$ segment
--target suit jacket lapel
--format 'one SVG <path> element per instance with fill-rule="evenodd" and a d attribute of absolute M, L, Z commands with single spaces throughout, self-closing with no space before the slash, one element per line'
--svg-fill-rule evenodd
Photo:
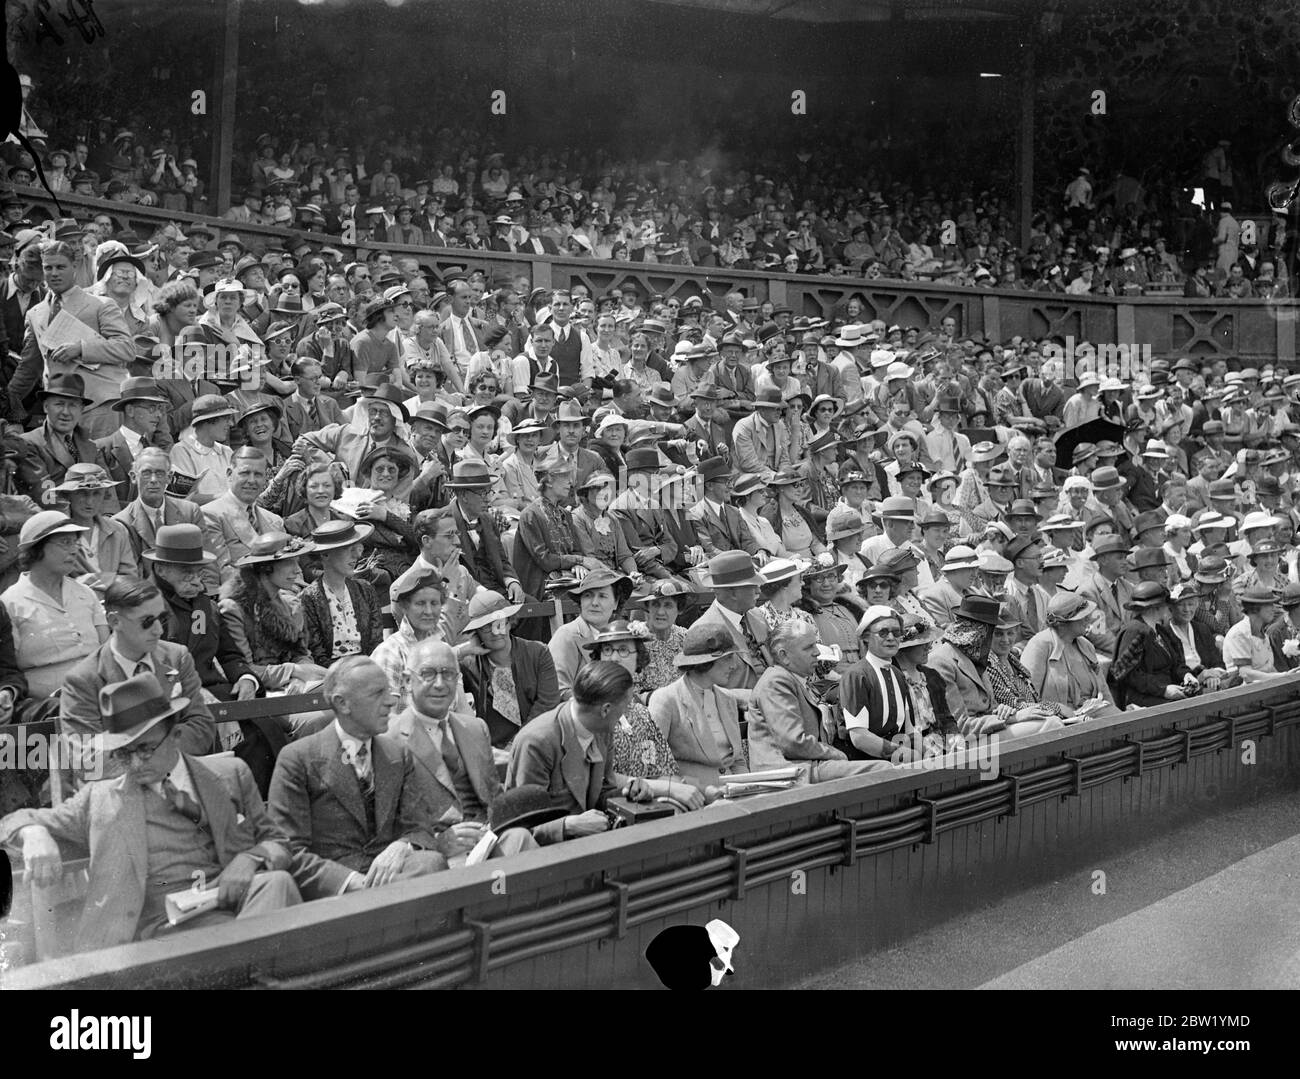
<path fill-rule="evenodd" d="M 219 862 L 224 866 L 236 852 L 230 849 L 236 824 L 233 804 L 229 794 L 218 779 L 196 759 L 182 754 L 188 767 L 197 798 L 205 813 L 214 842 Z"/>
<path fill-rule="evenodd" d="M 321 763 L 325 785 L 333 792 L 339 801 L 364 829 L 368 826 L 367 818 L 358 780 L 352 766 L 342 760 L 342 745 L 332 724 L 327 729 L 330 733 L 321 748 Z"/>
<path fill-rule="evenodd" d="M 493 792 L 483 789 L 483 779 L 495 765 L 490 758 L 490 746 L 485 759 L 483 742 L 462 718 L 453 712 L 449 717 L 449 723 L 470 782 L 484 807 L 490 808 Z"/>
<path fill-rule="evenodd" d="M 375 785 L 375 821 L 377 833 L 382 835 L 395 813 L 403 779 L 403 771 L 400 753 L 390 756 L 392 748 L 372 738 L 372 757 Z"/>
<path fill-rule="evenodd" d="M 453 803 L 457 802 L 454 789 L 454 782 L 440 754 L 412 709 L 408 709 L 399 722 L 398 731 L 406 738 L 408 747 L 417 762 L 446 793 Z"/>
<path fill-rule="evenodd" d="M 565 707 L 559 715 L 563 738 L 561 769 L 565 784 L 576 801 L 585 810 L 591 804 L 590 799 L 592 776 L 592 770 L 586 759 L 586 754 L 579 742 L 573 720 L 569 708 Z"/>

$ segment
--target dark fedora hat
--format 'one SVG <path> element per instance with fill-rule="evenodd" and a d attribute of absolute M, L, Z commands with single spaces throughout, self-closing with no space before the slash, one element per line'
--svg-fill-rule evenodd
<path fill-rule="evenodd" d="M 135 403 L 149 403 L 168 404 L 168 398 L 164 395 L 155 379 L 147 377 L 128 377 L 121 383 L 119 399 L 111 404 L 112 410 L 121 411 L 125 405 Z"/>
<path fill-rule="evenodd" d="M 639 471 L 658 471 L 662 464 L 659 450 L 653 446 L 648 447 L 640 447 L 628 451 L 625 456 L 625 464 L 628 472 Z"/>
<path fill-rule="evenodd" d="M 1138 570 L 1168 566 L 1171 562 L 1163 547 L 1144 547 L 1138 549 L 1133 555 L 1134 568 Z"/>
<path fill-rule="evenodd" d="M 163 695 L 160 683 L 151 674 L 143 673 L 132 678 L 103 686 L 99 692 L 99 710 L 103 727 L 100 737 L 100 749 L 107 753 L 127 746 L 158 724 L 177 715 L 189 706 L 190 700 L 186 695 L 168 698 Z"/>
<path fill-rule="evenodd" d="M 1000 618 L 1000 604 L 998 600 L 991 597 L 971 594 L 964 595 L 960 605 L 954 612 L 955 617 L 974 621 L 991 626 L 999 624 Z"/>
<path fill-rule="evenodd" d="M 362 395 L 361 402 L 363 404 L 369 401 L 380 401 L 395 407 L 403 420 L 409 422 L 410 415 L 405 403 L 406 397 L 398 387 L 391 383 L 386 382 L 377 387 L 366 390 Z"/>
<path fill-rule="evenodd" d="M 151 562 L 180 565 L 207 565 L 217 561 L 217 555 L 204 550 L 202 529 L 197 525 L 189 524 L 164 525 L 157 530 L 154 549 L 143 553 L 143 557 Z"/>
<path fill-rule="evenodd" d="M 80 374 L 56 374 L 49 377 L 43 389 L 39 390 L 37 396 L 39 401 L 45 397 L 56 396 L 79 400 L 86 405 L 93 404 L 92 399 L 86 396 L 84 380 Z"/>
<path fill-rule="evenodd" d="M 708 562 L 705 586 L 714 589 L 727 587 L 760 586 L 765 583 L 755 569 L 753 558 L 742 550 L 732 550 L 718 553 Z"/>
<path fill-rule="evenodd" d="M 522 828 L 530 830 L 535 827 L 567 816 L 569 811 L 565 804 L 556 800 L 544 786 L 532 784 L 525 784 L 502 792 L 492 803 L 489 813 L 490 829 L 499 836 L 510 828 Z"/>
<path fill-rule="evenodd" d="M 277 423 L 283 414 L 283 407 L 276 401 L 266 396 L 262 396 L 245 407 L 239 414 L 236 423 L 241 424 L 254 415 L 260 412 L 267 411 L 274 413 Z"/>
<path fill-rule="evenodd" d="M 1135 586 L 1129 600 L 1123 605 L 1128 609 L 1136 610 L 1159 606 L 1168 603 L 1170 599 L 1170 592 L 1164 585 L 1150 581 L 1144 581 Z M 1273 597 L 1270 591 L 1269 596 L 1269 603 Z"/>

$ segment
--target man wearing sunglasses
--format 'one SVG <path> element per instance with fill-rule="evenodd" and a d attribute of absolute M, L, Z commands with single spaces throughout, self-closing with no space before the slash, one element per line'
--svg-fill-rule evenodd
<path fill-rule="evenodd" d="M 61 694 L 60 719 L 63 732 L 88 737 L 104 731 L 99 702 L 100 692 L 106 685 L 144 674 L 152 675 L 166 699 L 183 696 L 189 701 L 175 721 L 173 738 L 179 751 L 193 755 L 207 754 L 214 750 L 215 725 L 203 698 L 202 684 L 190 653 L 183 646 L 162 640 L 167 629 L 168 607 L 155 583 L 122 578 L 110 585 L 103 598 L 110 631 L 109 639 L 69 672 Z M 102 763 L 105 775 L 116 775 L 120 769 L 111 759 L 101 761 L 85 758 L 81 769 L 88 777 L 95 775 L 93 769 Z"/>

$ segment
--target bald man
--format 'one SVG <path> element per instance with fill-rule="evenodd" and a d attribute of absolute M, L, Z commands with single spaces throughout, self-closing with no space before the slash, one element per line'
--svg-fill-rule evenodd
<path fill-rule="evenodd" d="M 277 759 L 269 794 L 270 816 L 289 837 L 295 857 L 293 872 L 301 894 L 309 901 L 447 869 L 446 851 L 452 848 L 442 816 L 449 804 L 399 740 L 385 733 L 395 698 L 383 669 L 367 656 L 348 656 L 331 665 L 321 689 L 335 717 L 328 726 L 285 747 Z"/>

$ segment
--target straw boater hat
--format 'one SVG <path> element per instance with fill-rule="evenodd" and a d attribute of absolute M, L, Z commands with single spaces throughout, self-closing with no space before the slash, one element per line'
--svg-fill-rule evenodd
<path fill-rule="evenodd" d="M 25 550 L 53 535 L 79 533 L 90 531 L 87 527 L 74 524 L 66 514 L 57 510 L 46 510 L 35 514 L 23 523 L 19 536 L 19 550 Z"/>
<path fill-rule="evenodd" d="M 317 553 L 349 547 L 366 539 L 374 532 L 374 526 L 349 520 L 329 520 L 312 531 L 311 542 Z"/>

